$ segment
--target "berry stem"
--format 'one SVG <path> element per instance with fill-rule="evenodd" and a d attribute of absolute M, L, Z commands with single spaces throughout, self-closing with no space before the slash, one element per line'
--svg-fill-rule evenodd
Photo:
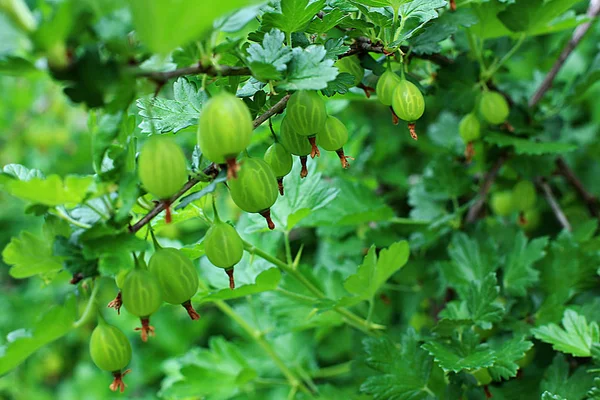
<path fill-rule="evenodd" d="M 307 156 L 300 156 L 300 160 L 302 169 L 301 168 L 300 176 L 301 178 L 305 178 L 308 174 L 307 165 Z"/>
<path fill-rule="evenodd" d="M 418 140 L 418 137 L 416 131 L 416 124 L 414 123 L 408 123 L 408 126 L 409 132 L 411 136 L 414 140 Z"/>
<path fill-rule="evenodd" d="M 190 300 L 183 302 L 182 305 L 186 310 L 188 314 L 192 320 L 196 320 L 200 319 L 200 316 L 196 311 L 193 306 Z"/>
<path fill-rule="evenodd" d="M 342 166 L 345 169 L 349 168 L 350 166 L 348 159 L 352 159 L 354 158 L 345 155 L 344 152 L 343 148 L 341 148 L 337 150 L 336 153 L 340 159 Z"/>
<path fill-rule="evenodd" d="M 239 169 L 239 165 L 238 165 L 236 160 L 234 156 L 233 158 L 229 158 L 226 160 L 227 166 L 227 178 L 228 180 L 233 179 L 237 179 L 237 173 Z"/>
<path fill-rule="evenodd" d="M 165 202 L 165 213 L 166 211 L 165 217 L 165 221 L 168 225 L 169 224 L 172 222 L 172 218 L 170 206 L 170 202 L 166 201 Z"/>
<path fill-rule="evenodd" d="M 277 177 L 278 186 L 280 195 L 283 196 L 284 194 L 284 188 L 283 181 L 283 177 L 279 177 L 278 179 Z"/>
<path fill-rule="evenodd" d="M 229 286 L 231 290 L 235 289 L 234 272 L 234 268 L 232 267 L 230 268 L 225 270 L 225 271 L 229 278 Z"/>
<path fill-rule="evenodd" d="M 371 97 L 371 93 L 375 93 L 376 90 L 373 88 L 369 86 L 364 85 L 363 83 L 360 83 L 356 86 L 359 88 L 363 90 L 367 98 L 369 98 Z"/>
<path fill-rule="evenodd" d="M 393 109 L 393 107 L 391 106 L 389 107 L 392 114 L 392 121 L 393 125 L 398 125 L 400 120 L 399 118 Z"/>
<path fill-rule="evenodd" d="M 456 2 L 456 0 L 450 0 L 450 10 L 452 11 L 456 11 L 457 7 Z"/>
<path fill-rule="evenodd" d="M 272 230 L 275 228 L 275 225 L 271 218 L 270 208 L 258 213 L 266 219 L 269 229 Z"/>
<path fill-rule="evenodd" d="M 472 160 L 475 155 L 475 151 L 474 147 L 473 142 L 469 142 L 466 146 L 464 156 L 465 154 L 466 162 L 467 163 L 471 163 Z"/>
<path fill-rule="evenodd" d="M 134 331 L 141 331 L 141 338 L 143 342 L 147 342 L 149 336 L 155 336 L 155 330 L 153 326 L 149 325 L 149 317 L 142 317 L 140 319 L 142 326 L 134 329 L 136 330 Z"/>
<path fill-rule="evenodd" d="M 316 144 L 316 136 L 313 136 L 308 138 L 309 142 L 310 143 L 312 147 L 310 155 L 314 160 L 315 156 L 319 157 L 320 156 L 320 152 L 317 145 Z"/>

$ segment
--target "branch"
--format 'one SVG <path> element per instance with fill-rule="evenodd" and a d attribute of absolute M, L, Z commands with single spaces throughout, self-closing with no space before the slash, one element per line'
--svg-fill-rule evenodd
<path fill-rule="evenodd" d="M 214 66 L 213 65 L 205 66 L 198 64 L 198 65 L 176 69 L 171 71 L 162 72 L 158 71 L 141 71 L 136 74 L 139 77 L 146 77 L 158 83 L 164 83 L 171 79 L 183 76 L 190 75 L 206 74 L 212 76 L 234 76 L 251 75 L 250 69 L 246 67 L 224 65 Z"/>
<path fill-rule="evenodd" d="M 486 201 L 488 193 L 492 185 L 495 180 L 498 173 L 503 164 L 507 161 L 509 157 L 509 153 L 503 153 L 496 161 L 492 168 L 488 171 L 484 178 L 478 194 L 478 198 L 476 202 L 470 208 L 466 217 L 466 223 L 473 223 L 478 217 Z"/>
<path fill-rule="evenodd" d="M 570 232 L 572 228 L 567 218 L 556 200 L 551 188 L 544 178 L 540 178 L 535 181 L 542 190 L 547 201 L 555 215 L 558 221 L 564 229 Z"/>
<path fill-rule="evenodd" d="M 534 107 L 541 99 L 550 88 L 554 79 L 570 55 L 583 38 L 592 25 L 593 19 L 600 14 L 600 0 L 591 0 L 587 12 L 587 16 L 592 20 L 577 27 L 571 38 L 548 74 L 538 89 L 529 101 L 529 107 Z"/>
<path fill-rule="evenodd" d="M 182 196 L 195 185 L 201 181 L 193 177 L 173 196 L 166 201 L 162 201 L 156 204 L 154 208 L 150 211 L 141 219 L 133 225 L 129 226 L 129 232 L 134 233 L 138 231 L 160 213 Z M 255 129 L 272 116 L 282 112 L 285 108 L 290 97 L 290 95 L 286 95 L 264 113 L 258 116 L 253 122 L 253 128 Z M 212 164 L 203 170 L 204 174 L 214 179 L 217 175 L 219 171 L 219 166 Z"/>
<path fill-rule="evenodd" d="M 338 58 L 342 58 L 363 53 L 377 53 L 384 54 L 389 57 L 391 54 L 387 52 L 381 43 L 374 44 L 367 37 L 360 37 L 351 45 L 351 49 L 345 53 L 340 55 Z M 427 54 L 417 55 L 411 52 L 410 58 L 418 58 L 430 61 L 441 66 L 452 64 L 455 61 L 440 54 Z M 405 54 L 409 52 L 410 48 L 407 46 L 403 46 L 399 49 Z"/>
<path fill-rule="evenodd" d="M 600 218 L 600 212 L 598 209 L 598 200 L 595 196 L 588 192 L 581 181 L 577 177 L 572 170 L 567 164 L 565 160 L 561 157 L 556 159 L 556 164 L 558 168 L 558 174 L 559 172 L 575 190 L 585 203 L 591 215 L 597 218 Z"/>

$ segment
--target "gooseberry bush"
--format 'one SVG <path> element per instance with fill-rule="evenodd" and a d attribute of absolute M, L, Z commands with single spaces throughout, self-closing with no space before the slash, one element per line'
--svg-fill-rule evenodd
<path fill-rule="evenodd" d="M 600 337 L 599 140 L 600 112 L 599 3 L 574 0 L 224 0 L 217 2 L 160 0 L 0 0 L 0 157 L 1 241 L 0 397 L 8 399 L 102 399 L 106 398 L 243 399 L 600 399 Z"/>

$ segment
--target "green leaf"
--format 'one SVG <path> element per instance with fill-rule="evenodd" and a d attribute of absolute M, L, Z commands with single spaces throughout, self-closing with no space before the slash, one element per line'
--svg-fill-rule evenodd
<path fill-rule="evenodd" d="M 277 88 L 283 90 L 321 90 L 327 87 L 328 82 L 333 81 L 338 74 L 337 68 L 333 66 L 334 62 L 333 60 L 326 58 L 327 53 L 323 45 L 311 45 L 304 49 L 299 47 L 294 48 L 292 52 L 292 59 L 288 67 L 288 73 L 284 80 L 277 85 Z"/>
<path fill-rule="evenodd" d="M 519 369 L 517 362 L 521 360 L 525 355 L 525 353 L 533 347 L 533 343 L 527 340 L 523 337 L 515 337 L 511 339 L 502 341 L 495 340 L 490 342 L 490 345 L 495 352 L 497 358 L 492 367 L 488 367 L 488 371 L 495 381 L 499 381 L 503 379 L 507 380 L 516 376 Z"/>
<path fill-rule="evenodd" d="M 12 195 L 19 198 L 30 201 L 36 204 L 41 204 L 49 206 L 55 206 L 67 204 L 77 204 L 82 202 L 95 187 L 93 176 L 86 176 L 82 177 L 78 176 L 70 175 L 63 179 L 57 175 L 51 175 L 45 179 L 36 177 L 25 181 L 13 181 L 6 183 L 7 191 Z"/>
<path fill-rule="evenodd" d="M 410 41 L 411 51 L 416 54 L 431 54 L 438 53 L 442 50 L 439 44 L 457 32 L 462 27 L 467 27 L 471 26 L 477 22 L 477 18 L 469 8 L 458 8 L 455 12 L 442 14 L 442 16 L 426 26 L 422 33 L 412 37 Z"/>
<path fill-rule="evenodd" d="M 345 289 L 358 298 L 353 300 L 372 300 L 381 287 L 392 275 L 403 267 L 408 260 L 410 252 L 408 242 L 404 241 L 400 241 L 393 244 L 388 248 L 381 250 L 378 257 L 375 252 L 375 246 L 372 246 L 355 274 L 348 277 L 344 283 Z"/>
<path fill-rule="evenodd" d="M 562 322 L 563 328 L 555 324 L 551 324 L 532 329 L 532 332 L 536 338 L 552 345 L 555 350 L 578 357 L 590 357 L 592 344 L 600 342 L 600 334 L 598 326 L 596 322 L 592 322 L 588 324 L 586 318 L 578 314 L 572 310 L 566 310 L 564 314 Z"/>
<path fill-rule="evenodd" d="M 473 321 L 484 329 L 491 329 L 492 323 L 501 321 L 505 311 L 503 306 L 496 303 L 499 292 L 499 287 L 495 285 L 497 282 L 495 273 L 491 273 L 485 277 L 483 281 L 473 281 L 465 301 L 470 317 Z"/>
<path fill-rule="evenodd" d="M 547 33 L 545 29 L 548 24 L 575 5 L 580 0 L 528 0 L 530 1 L 514 3 L 510 5 L 503 11 L 498 14 L 499 20 L 509 29 L 514 32 L 526 32 Z"/>
<path fill-rule="evenodd" d="M 326 53 L 325 58 L 335 60 L 337 60 L 339 55 L 343 54 L 350 50 L 350 47 L 344 44 L 343 38 L 336 39 L 329 39 L 325 42 L 324 46 Z"/>
<path fill-rule="evenodd" d="M 277 28 L 287 33 L 296 32 L 302 30 L 323 7 L 325 3 L 325 0 L 316 0 L 309 4 L 309 0 L 281 0 L 281 13 L 268 13 L 263 16 L 263 25 Z"/>
<path fill-rule="evenodd" d="M 136 100 L 136 104 L 139 109 L 139 114 L 143 120 L 139 126 L 143 133 L 166 133 L 171 132 L 175 133 L 183 129 L 196 124 L 203 105 L 208 99 L 207 93 L 201 89 L 196 89 L 195 85 L 182 76 L 173 85 L 174 100 L 159 97 L 153 98 L 148 97 Z"/>
<path fill-rule="evenodd" d="M 306 30 L 309 33 L 314 33 L 318 34 L 325 33 L 334 28 L 345 20 L 351 16 L 343 12 L 339 9 L 335 8 L 326 14 L 321 18 L 317 18 L 312 21 Z"/>
<path fill-rule="evenodd" d="M 588 372 L 585 366 L 580 367 L 570 374 L 571 369 L 569 363 L 563 354 L 556 354 L 551 364 L 546 370 L 540 385 L 540 389 L 548 399 L 587 399 L 586 394 L 587 390 L 593 386 L 594 375 Z"/>
<path fill-rule="evenodd" d="M 160 397 L 170 398 L 207 397 L 218 399 L 227 399 L 241 393 L 244 386 L 257 377 L 257 373 L 246 356 L 242 352 L 239 346 L 219 336 L 212 336 L 209 341 L 208 348 L 195 348 L 191 350 L 184 356 L 169 361 L 170 366 L 167 371 L 167 378 L 159 393 Z"/>
<path fill-rule="evenodd" d="M 211 293 L 199 293 L 194 296 L 194 300 L 203 303 L 213 302 L 219 300 L 228 300 L 247 296 L 258 293 L 274 290 L 276 289 L 281 279 L 281 272 L 276 268 L 270 268 L 260 273 L 256 278 L 256 283 L 239 286 L 232 290 L 228 288 L 219 290 Z"/>
<path fill-rule="evenodd" d="M 516 236 L 510 252 L 507 256 L 506 262 L 504 266 L 503 283 L 504 290 L 508 293 L 515 296 L 525 296 L 529 287 L 536 283 L 539 279 L 539 271 L 533 268 L 533 264 L 543 258 L 546 254 L 545 249 L 548 243 L 548 237 L 536 238 L 528 243 L 528 239 L 523 232 L 519 232 Z"/>
<path fill-rule="evenodd" d="M 497 359 L 495 352 L 486 344 L 479 344 L 477 336 L 469 331 L 465 331 L 460 340 L 456 337 L 449 339 L 440 339 L 429 341 L 422 345 L 422 348 L 426 350 L 431 354 L 438 365 L 447 372 L 459 372 L 463 370 L 475 370 L 492 366 Z"/>
<path fill-rule="evenodd" d="M 361 392 L 371 395 L 374 400 L 386 400 L 390 399 L 401 400 L 434 400 L 432 393 L 428 386 L 432 369 L 432 358 L 420 348 L 416 333 L 411 328 L 402 338 L 400 346 L 396 346 L 387 336 L 380 338 L 368 338 L 363 341 L 364 348 L 367 355 L 366 362 L 368 366 L 379 373 L 367 378 L 360 388 Z"/>
<path fill-rule="evenodd" d="M 203 3 L 200 7 L 197 3 L 184 0 L 154 0 L 150 2 L 143 0 L 128 0 L 136 32 L 140 39 L 153 52 L 165 54 L 179 46 L 184 45 L 193 40 L 198 39 L 211 28 L 215 19 L 226 13 L 242 6 L 248 5 L 249 0 L 223 0 L 217 3 Z"/>
<path fill-rule="evenodd" d="M 537 155 L 548 154 L 563 154 L 577 149 L 577 145 L 569 143 L 559 142 L 546 142 L 538 141 L 534 138 L 526 139 L 493 132 L 487 132 L 484 137 L 484 140 L 499 147 L 507 147 L 512 146 L 517 154 Z"/>
<path fill-rule="evenodd" d="M 330 97 L 337 93 L 342 94 L 346 94 L 354 84 L 354 76 L 348 73 L 342 72 L 344 73 L 339 73 L 333 81 L 329 81 L 326 88 L 321 91 L 325 96 Z"/>
<path fill-rule="evenodd" d="M 6 345 L 0 347 L 0 375 L 4 374 L 20 364 L 36 351 L 47 344 L 63 336 L 73 328 L 73 323 L 75 319 L 75 304 L 66 304 L 63 306 L 56 306 L 41 314 L 41 318 L 39 319 L 31 330 L 21 330 L 10 334 Z"/>
<path fill-rule="evenodd" d="M 10 242 L 4 249 L 2 253 L 3 261 L 7 264 L 12 266 L 9 273 L 13 278 L 21 279 L 40 274 L 45 274 L 57 271 L 63 268 L 62 262 L 63 258 L 52 255 L 52 242 L 46 238 L 37 236 L 24 230 L 18 237 L 13 237 Z"/>
<path fill-rule="evenodd" d="M 267 82 L 270 80 L 280 80 L 283 72 L 287 70 L 287 64 L 292 58 L 292 52 L 291 48 L 284 45 L 285 36 L 281 31 L 274 29 L 265 35 L 262 44 L 254 43 L 250 44 L 247 50 L 249 54 L 248 60 L 253 76 L 260 81 Z"/>

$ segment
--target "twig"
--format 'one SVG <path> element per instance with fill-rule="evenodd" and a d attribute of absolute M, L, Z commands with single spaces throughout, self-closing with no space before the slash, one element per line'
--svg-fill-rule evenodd
<path fill-rule="evenodd" d="M 557 219 L 563 228 L 568 231 L 572 231 L 572 228 L 569 222 L 562 209 L 556 200 L 552 190 L 549 184 L 543 178 L 539 178 L 535 181 L 542 190 L 547 201 L 555 215 Z"/>
<path fill-rule="evenodd" d="M 359 37 L 352 45 L 350 50 L 345 53 L 340 55 L 338 58 L 348 57 L 356 54 L 367 53 L 379 53 L 388 55 L 383 45 L 379 43 L 374 44 L 367 38 L 363 37 Z M 425 54 L 419 55 L 412 53 L 410 55 L 411 58 L 418 58 L 430 61 L 441 66 L 451 64 L 455 61 L 440 54 Z M 407 45 L 400 48 L 403 53 L 407 54 L 410 49 Z"/>
<path fill-rule="evenodd" d="M 129 232 L 134 233 L 138 231 L 160 213 L 199 182 L 200 180 L 192 178 L 172 197 L 167 201 L 161 201 L 141 219 L 133 225 L 129 227 Z M 274 105 L 264 113 L 257 117 L 253 122 L 253 128 L 255 129 L 272 116 L 283 111 L 289 99 L 290 95 L 286 95 Z M 215 164 L 212 164 L 203 170 L 203 173 L 213 179 L 217 176 L 219 169 Z"/>
<path fill-rule="evenodd" d="M 486 201 L 488 193 L 492 185 L 495 180 L 498 173 L 503 164 L 507 161 L 509 157 L 509 153 L 503 153 L 496 161 L 492 168 L 488 171 L 484 178 L 478 194 L 478 198 L 476 202 L 472 205 L 467 214 L 465 222 L 468 223 L 473 223 L 478 217 Z"/>
<path fill-rule="evenodd" d="M 176 69 L 175 70 L 162 72 L 158 71 L 139 71 L 137 74 L 138 77 L 146 77 L 160 84 L 163 84 L 169 80 L 175 78 L 182 76 L 191 75 L 205 74 L 213 76 L 232 76 L 251 75 L 250 69 L 246 67 L 231 66 L 225 65 L 219 65 L 218 67 L 212 66 L 205 66 L 198 64 L 198 65 Z"/>
<path fill-rule="evenodd" d="M 529 107 L 534 107 L 541 99 L 550 88 L 554 79 L 570 55 L 583 38 L 592 25 L 593 19 L 600 14 L 600 0 L 591 0 L 587 12 L 587 16 L 592 20 L 577 27 L 571 38 L 548 74 L 538 89 L 531 98 L 529 102 Z"/>
<path fill-rule="evenodd" d="M 600 218 L 600 212 L 598 209 L 598 199 L 587 190 L 571 169 L 563 158 L 559 157 L 556 161 L 556 164 L 558 169 L 558 173 L 564 177 L 567 181 L 575 190 L 585 203 L 591 215 L 597 218 Z"/>

